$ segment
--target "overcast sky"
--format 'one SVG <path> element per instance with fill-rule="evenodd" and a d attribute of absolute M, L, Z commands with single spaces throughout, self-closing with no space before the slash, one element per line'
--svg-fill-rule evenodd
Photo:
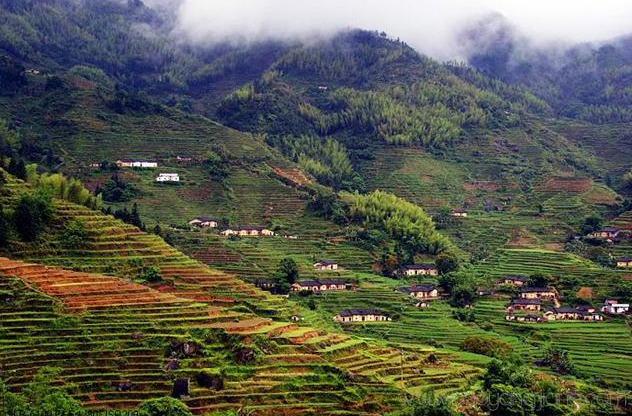
<path fill-rule="evenodd" d="M 422 52 L 440 59 L 457 58 L 459 53 L 454 36 L 463 25 L 493 11 L 501 13 L 533 41 L 568 41 L 573 42 L 603 40 L 624 34 L 632 31 L 632 0 L 368 0 L 184 0 L 179 12 L 180 29 L 196 41 L 207 41 L 230 38 L 251 40 L 255 39 L 297 37 L 307 38 L 329 34 L 336 30 L 347 27 L 382 30 L 395 37 L 399 37 Z"/>

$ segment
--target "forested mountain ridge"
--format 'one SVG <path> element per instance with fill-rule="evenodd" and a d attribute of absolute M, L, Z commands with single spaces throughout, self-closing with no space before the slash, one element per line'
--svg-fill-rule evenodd
<path fill-rule="evenodd" d="M 629 122 L 632 118 L 629 108 L 630 103 L 630 74 L 632 62 L 632 42 L 629 36 L 594 43 L 570 44 L 534 45 L 502 16 L 495 14 L 474 23 L 462 31 L 461 40 L 471 65 L 485 74 L 502 80 L 510 84 L 525 87 L 554 108 L 557 114 L 599 124 Z"/>

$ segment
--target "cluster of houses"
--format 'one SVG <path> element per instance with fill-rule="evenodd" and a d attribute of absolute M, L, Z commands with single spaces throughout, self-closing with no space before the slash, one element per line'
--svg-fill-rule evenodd
<path fill-rule="evenodd" d="M 393 319 L 384 312 L 377 309 L 350 309 L 346 310 L 343 310 L 332 318 L 336 322 L 344 323 L 359 322 L 377 322 L 390 321 Z"/>
<path fill-rule="evenodd" d="M 506 321 L 527 322 L 544 322 L 565 320 L 574 321 L 604 321 L 604 316 L 591 307 L 577 307 L 573 308 L 569 307 L 559 307 L 557 308 L 552 308 L 545 311 L 540 315 L 532 314 L 520 314 L 508 313 L 505 317 Z"/>
<path fill-rule="evenodd" d="M 126 158 L 122 159 L 117 159 L 114 163 L 120 168 L 141 168 L 150 169 L 158 167 L 158 161 L 154 159 L 133 159 Z M 187 163 L 192 162 L 195 160 L 193 157 L 186 155 L 177 155 L 176 159 L 178 162 Z M 101 166 L 101 162 L 92 162 L 89 167 L 95 167 L 97 168 Z"/>
<path fill-rule="evenodd" d="M 629 304 L 621 303 L 614 299 L 606 299 L 603 306 L 601 307 L 601 311 L 609 314 L 616 315 L 627 314 L 629 310 L 630 306 Z"/>
<path fill-rule="evenodd" d="M 238 236 L 248 236 L 252 237 L 265 236 L 273 236 L 277 234 L 266 227 L 254 226 L 238 226 L 234 227 L 229 227 L 221 230 L 220 235 L 229 236 L 233 235 Z M 202 229 L 207 228 L 211 228 L 216 229 L 220 226 L 221 220 L 215 217 L 200 216 L 194 218 L 188 222 L 188 226 Z M 322 262 L 325 263 L 330 263 L 322 267 L 324 269 L 331 269 L 336 270 L 339 266 L 333 262 Z M 298 239 L 298 236 L 290 234 L 285 234 L 280 237 L 294 240 Z"/>
<path fill-rule="evenodd" d="M 592 306 L 562 307 L 559 303 L 559 295 L 554 287 L 526 287 L 527 278 L 520 276 L 505 276 L 499 283 L 520 288 L 518 297 L 512 299 L 505 309 L 507 313 L 505 317 L 506 321 L 527 322 L 542 322 L 566 320 L 573 321 L 603 321 L 605 317 Z M 628 313 L 629 305 L 620 303 L 616 300 L 608 299 L 601 308 L 601 312 L 613 315 Z M 543 310 L 545 304 L 554 304 L 550 309 Z M 527 312 L 526 314 L 515 312 Z"/>
<path fill-rule="evenodd" d="M 614 227 L 606 227 L 599 230 L 591 232 L 587 236 L 590 238 L 610 240 L 611 241 L 617 238 L 620 232 L 620 230 Z"/>
<path fill-rule="evenodd" d="M 626 236 L 628 238 L 632 237 L 632 230 L 628 229 L 619 229 L 615 227 L 605 227 L 601 229 L 590 233 L 586 236 L 589 238 L 604 240 L 612 243 L 620 240 Z M 632 257 L 623 257 L 615 260 L 617 268 L 632 268 Z"/>
<path fill-rule="evenodd" d="M 158 161 L 151 159 L 119 159 L 114 163 L 119 167 L 142 168 L 158 168 Z"/>
<path fill-rule="evenodd" d="M 227 236 L 242 236 L 247 237 L 270 236 L 274 236 L 275 232 L 265 227 L 259 226 L 240 226 L 236 227 L 231 227 L 220 231 L 220 235 Z"/>
<path fill-rule="evenodd" d="M 317 279 L 313 280 L 296 282 L 290 286 L 293 292 L 310 291 L 315 293 L 319 293 L 333 291 L 341 291 L 353 289 L 353 285 L 349 281 L 341 279 Z"/>

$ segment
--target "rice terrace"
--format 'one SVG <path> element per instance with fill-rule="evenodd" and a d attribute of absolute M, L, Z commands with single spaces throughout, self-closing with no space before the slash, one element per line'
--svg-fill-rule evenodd
<path fill-rule="evenodd" d="M 627 27 L 632 7 L 624 2 L 501 2 L 360 1 L 44 0 L 0 1 L 0 416 L 196 416 L 603 416 L 632 414 L 632 99 L 632 34 Z"/>

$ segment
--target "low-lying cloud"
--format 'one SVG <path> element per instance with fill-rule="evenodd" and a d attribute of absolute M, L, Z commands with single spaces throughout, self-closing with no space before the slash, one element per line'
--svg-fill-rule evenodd
<path fill-rule="evenodd" d="M 418 50 L 442 60 L 462 57 L 457 36 L 461 28 L 493 12 L 500 13 L 521 32 L 535 43 L 562 42 L 580 42 L 604 40 L 625 34 L 632 30 L 628 25 L 632 18 L 632 2 L 626 0 L 523 0 L 265 0 L 181 0 L 178 15 L 178 31 L 193 42 L 251 41 L 277 39 L 296 39 L 307 40 L 328 35 L 348 27 L 385 31 L 391 36 L 400 38 Z"/>

